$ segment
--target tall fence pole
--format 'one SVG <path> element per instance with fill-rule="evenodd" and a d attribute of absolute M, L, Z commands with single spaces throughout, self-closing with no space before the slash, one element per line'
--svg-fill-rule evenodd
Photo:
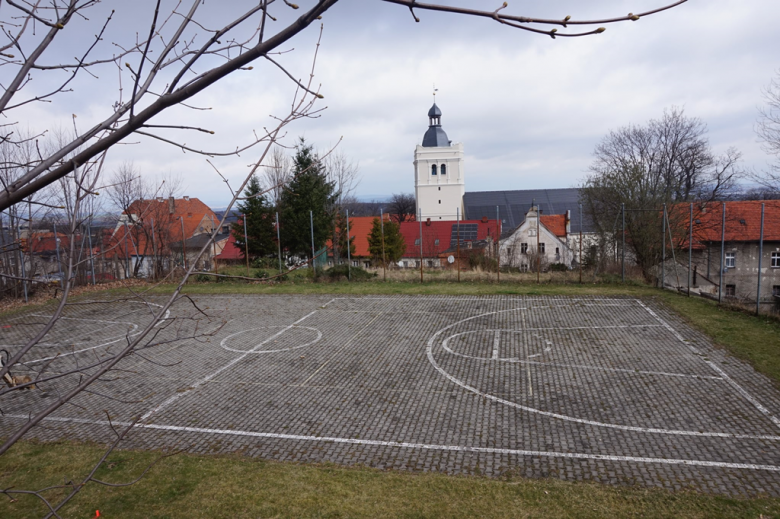
<path fill-rule="evenodd" d="M 626 235 L 625 228 L 625 204 L 623 203 L 621 204 L 622 220 L 622 235 L 621 256 L 622 278 L 622 282 L 625 283 L 625 233 Z"/>
<path fill-rule="evenodd" d="M 247 215 L 243 213 L 242 217 L 244 232 L 245 254 L 245 260 L 246 264 L 247 276 L 248 278 L 250 275 L 250 271 L 249 254 L 248 243 L 247 220 Z"/>
<path fill-rule="evenodd" d="M 313 210 L 310 210 L 310 217 L 311 239 L 312 258 L 311 269 L 315 271 L 315 251 L 314 238 L 313 215 Z"/>
<path fill-rule="evenodd" d="M 582 284 L 583 261 L 582 257 L 583 239 L 583 232 L 582 230 L 583 226 L 582 205 L 580 202 L 579 207 L 580 216 L 579 227 L 579 283 Z"/>
<path fill-rule="evenodd" d="M 661 274 L 661 290 L 665 289 L 665 268 L 666 246 L 666 225 L 667 213 L 666 204 L 663 204 L 662 231 L 662 251 Z"/>
<path fill-rule="evenodd" d="M 350 241 L 349 218 L 349 212 L 346 208 L 346 219 L 347 241 L 348 263 L 348 280 L 351 281 L 351 250 Z"/>
<path fill-rule="evenodd" d="M 419 231 L 420 241 L 419 245 L 420 249 L 420 280 L 422 284 L 423 282 L 423 250 L 422 227 L 422 213 L 420 208 L 419 213 Z"/>
<path fill-rule="evenodd" d="M 540 282 L 541 257 L 540 244 L 540 224 L 541 212 L 539 206 L 536 206 L 537 218 L 537 245 L 536 249 L 537 257 L 537 284 L 541 283 Z"/>
<path fill-rule="evenodd" d="M 693 230 L 693 203 L 690 204 L 689 225 L 689 249 L 688 278 L 688 298 L 691 294 L 692 280 L 692 252 Z"/>
<path fill-rule="evenodd" d="M 726 207 L 725 202 L 722 205 L 722 225 L 721 248 L 720 257 L 719 280 L 719 288 L 718 299 L 719 303 L 722 302 L 723 282 L 723 278 L 725 262 L 725 234 L 726 212 Z"/>
<path fill-rule="evenodd" d="M 756 315 L 759 315 L 760 311 L 761 282 L 762 272 L 762 262 L 763 252 L 764 232 L 765 206 L 763 202 L 761 208 L 761 215 L 760 236 L 759 245 L 757 283 L 756 308 Z"/>
<path fill-rule="evenodd" d="M 23 292 L 24 296 L 25 303 L 29 302 L 28 301 L 28 291 L 26 277 L 25 261 L 24 256 L 24 252 L 21 247 L 21 238 L 19 229 L 19 225 L 17 223 L 16 229 L 16 243 L 20 244 L 18 251 L 20 260 L 21 271 Z M 30 243 L 30 238 L 29 240 L 31 222 L 28 221 L 28 243 Z M 17 222 L 20 220 L 17 218 Z"/>
<path fill-rule="evenodd" d="M 497 223 L 496 238 L 496 248 L 497 270 L 497 282 L 500 283 L 500 231 L 499 206 L 496 206 Z"/>
<path fill-rule="evenodd" d="M 217 252 L 216 237 L 219 233 L 218 231 L 213 235 L 212 240 L 213 249 L 214 263 L 215 274 L 218 274 L 218 267 Z M 215 231 L 215 223 L 214 218 L 210 216 L 212 223 L 212 233 L 216 232 Z"/>
<path fill-rule="evenodd" d="M 182 262 L 185 273 L 186 274 L 187 267 L 186 266 L 185 242 L 185 235 L 183 221 L 183 217 L 181 216 L 178 218 L 180 219 L 182 234 Z"/>
<path fill-rule="evenodd" d="M 279 218 L 279 214 L 280 213 L 276 212 L 276 227 L 277 235 L 278 255 L 279 267 L 280 275 L 282 272 L 282 261 L 281 248 L 280 231 Z"/>
<path fill-rule="evenodd" d="M 456 208 L 457 228 L 457 279 L 459 283 L 460 281 L 461 260 L 460 257 L 460 211 L 459 213 L 460 208 Z"/>
<path fill-rule="evenodd" d="M 383 210 L 384 209 L 380 208 L 380 228 L 381 232 L 382 250 L 383 277 L 383 281 L 386 281 L 386 262 L 385 247 L 385 243 L 383 223 Z"/>
<path fill-rule="evenodd" d="M 94 264 L 94 254 L 91 237 L 91 221 L 92 217 L 90 215 L 90 219 L 87 226 L 88 242 L 89 247 L 90 251 L 90 261 L 92 277 L 92 281 L 93 287 L 96 283 Z M 154 234 L 153 237 L 154 240 Z M 152 222 L 153 224 L 153 219 Z"/>

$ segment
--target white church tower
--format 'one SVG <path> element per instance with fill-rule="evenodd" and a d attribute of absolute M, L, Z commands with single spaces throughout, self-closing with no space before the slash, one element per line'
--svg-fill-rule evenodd
<path fill-rule="evenodd" d="M 452 144 L 441 126 L 441 111 L 435 103 L 428 112 L 429 128 L 425 134 L 421 145 L 417 145 L 414 158 L 415 174 L 415 193 L 418 215 L 422 215 L 422 220 L 455 220 L 458 212 L 463 220 L 463 197 L 465 193 L 465 186 L 463 166 L 464 155 L 462 143 Z"/>

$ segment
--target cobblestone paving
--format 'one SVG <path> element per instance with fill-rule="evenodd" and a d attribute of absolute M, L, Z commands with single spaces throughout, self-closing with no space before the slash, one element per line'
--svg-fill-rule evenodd
<path fill-rule="evenodd" d="M 162 448 L 179 445 L 195 453 L 232 452 L 282 461 L 358 464 L 387 469 L 501 476 L 515 475 L 706 491 L 738 496 L 780 495 L 780 394 L 766 378 L 724 353 L 666 309 L 652 302 L 629 299 L 544 297 L 447 297 L 203 296 L 196 301 L 211 317 L 207 319 L 182 302 L 172 310 L 172 325 L 159 327 L 155 346 L 120 364 L 126 371 L 95 389 L 122 400 L 107 400 L 98 394 L 83 394 L 30 434 L 44 440 L 66 437 L 103 441 L 111 437 L 103 409 L 110 409 L 113 421 L 122 424 L 143 416 L 125 447 Z M 73 307 L 47 338 L 38 359 L 60 354 L 49 369 L 89 364 L 149 322 L 151 306 L 126 304 Z M 29 413 L 50 403 L 57 390 L 55 383 L 43 391 L 15 392 L 1 398 L 0 435 L 11 433 Z M 14 350 L 44 319 L 32 314 L 9 319 L 0 333 L 4 349 Z"/>

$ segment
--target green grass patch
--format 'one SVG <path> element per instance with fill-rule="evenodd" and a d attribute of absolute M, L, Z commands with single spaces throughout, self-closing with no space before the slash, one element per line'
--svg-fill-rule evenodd
<path fill-rule="evenodd" d="M 110 488 L 91 483 L 62 510 L 63 517 L 94 517 L 97 509 L 103 517 L 141 518 L 162 517 L 170 518 L 343 517 L 655 517 L 722 518 L 780 516 L 780 500 L 772 498 L 744 500 L 687 492 L 672 492 L 595 484 L 517 478 L 491 479 L 475 477 L 454 477 L 437 474 L 415 474 L 323 465 L 303 465 L 260 461 L 242 457 L 193 456 L 181 454 L 164 460 L 132 487 Z M 82 477 L 103 453 L 100 446 L 64 442 L 45 444 L 22 441 L 0 459 L 0 486 L 21 489 L 37 489 Z M 154 452 L 116 451 L 98 471 L 96 478 L 117 483 L 133 479 L 156 457 Z M 47 509 L 33 497 L 17 495 L 14 503 L 3 497 L 0 514 L 9 518 L 42 517 Z M 63 491 L 55 490 L 45 494 L 52 500 L 63 495 Z"/>

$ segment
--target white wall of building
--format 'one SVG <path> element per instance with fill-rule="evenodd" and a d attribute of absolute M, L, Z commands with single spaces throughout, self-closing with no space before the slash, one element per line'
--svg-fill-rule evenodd
<path fill-rule="evenodd" d="M 415 176 L 415 193 L 418 215 L 422 210 L 422 219 L 441 220 L 455 220 L 459 211 L 461 219 L 463 218 L 463 197 L 465 193 L 464 162 L 463 143 L 455 143 L 448 147 L 425 147 L 417 145 L 414 156 Z M 441 174 L 442 165 L 446 167 L 446 174 Z M 436 175 L 433 174 L 432 165 L 436 165 Z"/>

